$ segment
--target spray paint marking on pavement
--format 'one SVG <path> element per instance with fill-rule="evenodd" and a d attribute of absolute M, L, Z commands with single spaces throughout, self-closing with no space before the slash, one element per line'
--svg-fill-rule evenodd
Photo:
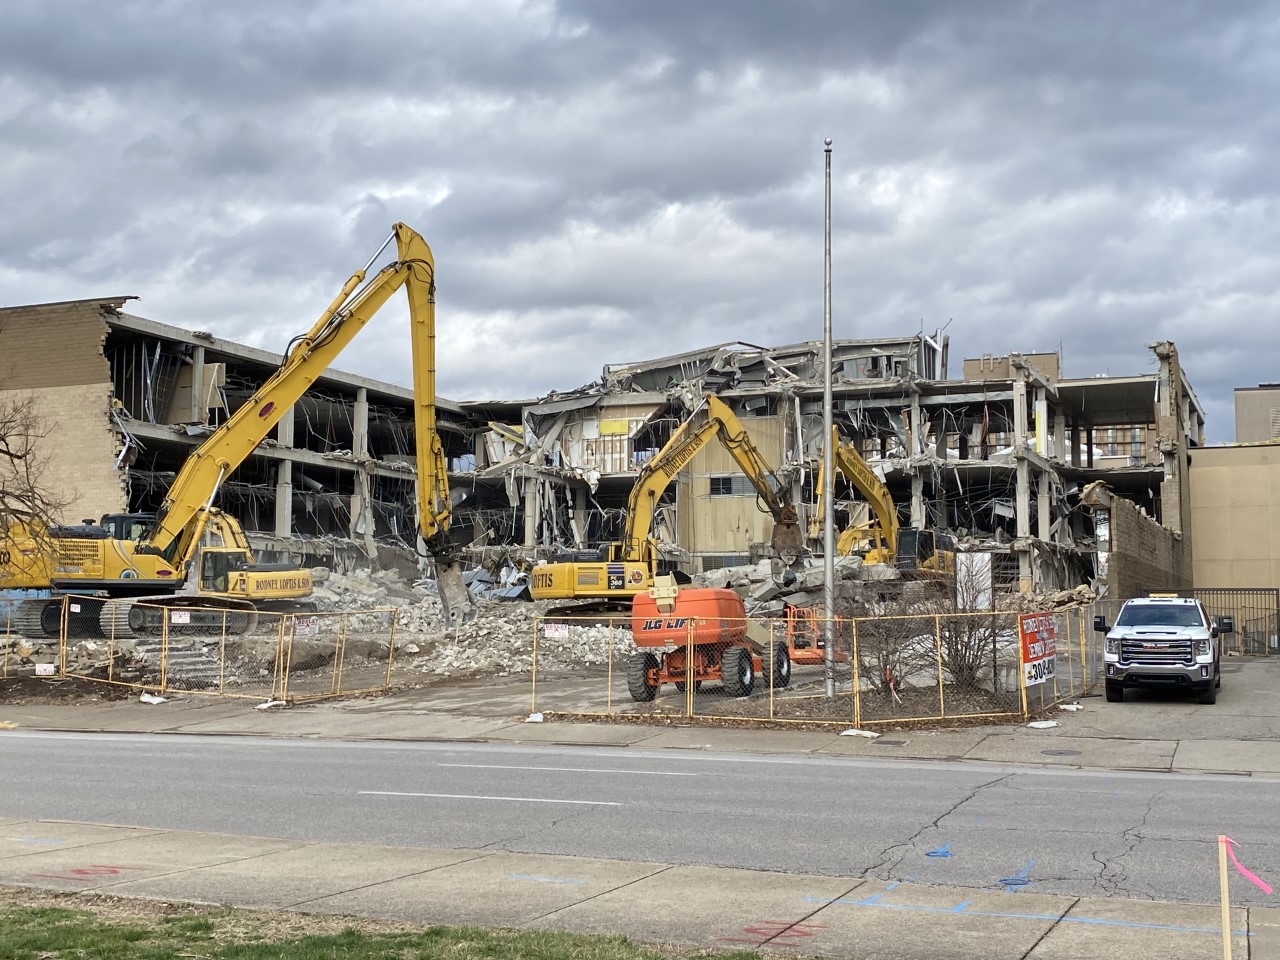
<path fill-rule="evenodd" d="M 34 877 L 74 881 L 87 883 L 98 877 L 118 876 L 124 870 L 142 870 L 147 868 L 115 865 L 99 865 L 93 864 L 86 867 L 70 869 L 67 875 L 39 873 L 31 875 Z"/>
<path fill-rule="evenodd" d="M 998 882 L 1004 886 L 1004 893 L 1016 892 L 1021 887 L 1029 885 L 1031 882 L 1028 878 L 1029 873 L 1036 863 L 1036 859 L 1030 859 L 1018 873 L 1010 877 L 1002 878 Z"/>
<path fill-rule="evenodd" d="M 925 857 L 936 858 L 949 858 L 953 856 L 950 850 L 951 842 L 949 840 L 940 847 L 925 853 Z"/>
<path fill-rule="evenodd" d="M 511 879 L 525 880 L 548 883 L 559 884 L 574 884 L 585 885 L 587 881 L 579 879 L 559 878 L 534 875 L 511 874 L 507 876 Z"/>
<path fill-rule="evenodd" d="M 816 930 L 827 929 L 821 925 L 795 923 L 788 921 L 761 920 L 743 928 L 744 937 L 718 937 L 716 943 L 746 944 L 759 947 L 767 944 L 769 948 L 782 947 L 794 947 L 804 940 L 813 937 Z"/>
<path fill-rule="evenodd" d="M 942 907 L 923 905 L 887 903 L 880 900 L 883 894 L 863 900 L 851 900 L 843 898 L 801 897 L 802 901 L 827 905 L 875 908 L 912 912 L 937 914 L 960 913 L 973 917 L 1057 922 L 1063 924 L 1076 924 L 1185 933 L 1205 934 L 1221 937 L 1221 927 L 1201 928 L 1176 925 L 1094 918 L 1073 915 L 1061 916 L 1054 914 L 1030 914 L 995 911 L 969 910 L 972 901 L 964 901 L 954 907 Z M 1234 930 L 1232 935 L 1253 936 L 1251 932 L 1244 930 Z"/>

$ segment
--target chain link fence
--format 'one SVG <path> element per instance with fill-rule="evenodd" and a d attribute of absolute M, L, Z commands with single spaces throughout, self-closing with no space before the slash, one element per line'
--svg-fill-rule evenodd
<path fill-rule="evenodd" d="M 158 694 L 187 693 L 236 698 L 293 702 L 384 691 L 390 687 L 391 665 L 396 643 L 396 611 L 392 608 L 346 613 L 272 613 L 253 610 L 66 597 L 33 616 L 6 612 L 0 637 L 0 677 L 33 676 L 71 677 Z"/>
<path fill-rule="evenodd" d="M 616 618 L 597 634 L 596 668 L 572 672 L 574 683 L 564 683 L 566 671 L 561 661 L 555 670 L 541 668 L 539 651 L 571 629 L 562 620 L 537 620 L 534 625 L 530 710 L 660 721 L 672 717 L 718 718 L 725 721 L 822 722 L 862 726 L 956 720 L 1025 720 L 1057 704 L 1094 693 L 1100 686 L 1100 644 L 1091 633 L 1092 611 L 1083 607 L 1043 613 L 989 612 L 916 613 L 826 620 L 801 610 L 785 618 L 684 617 Z"/>

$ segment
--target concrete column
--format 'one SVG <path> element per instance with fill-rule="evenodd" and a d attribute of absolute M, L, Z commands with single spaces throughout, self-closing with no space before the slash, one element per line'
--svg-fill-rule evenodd
<path fill-rule="evenodd" d="M 939 417 L 934 423 L 935 429 L 934 456 L 941 460 L 946 460 L 948 456 L 947 437 L 945 429 L 945 418 Z"/>
<path fill-rule="evenodd" d="M 914 393 L 911 398 L 910 417 L 911 425 L 908 452 L 908 457 L 913 457 L 924 452 L 924 427 L 919 395 Z"/>
<path fill-rule="evenodd" d="M 1051 484 L 1050 477 L 1047 471 L 1040 471 L 1038 476 L 1037 489 L 1037 537 L 1042 540 L 1048 541 L 1051 537 L 1050 531 L 1052 518 L 1051 513 Z"/>
<path fill-rule="evenodd" d="M 540 514 L 540 503 L 541 481 L 536 477 L 526 475 L 524 495 L 525 499 L 524 508 L 524 546 L 530 548 L 536 547 L 537 543 L 538 522 Z"/>
<path fill-rule="evenodd" d="M 191 366 L 192 384 L 188 422 L 195 423 L 207 423 L 208 411 L 205 401 L 204 381 L 205 377 L 205 347 L 196 344 L 192 349 L 191 358 L 192 362 Z"/>
<path fill-rule="evenodd" d="M 1050 421 L 1046 391 L 1041 387 L 1037 386 L 1034 391 L 1035 447 L 1037 453 L 1044 457 L 1052 455 L 1050 447 Z"/>
<path fill-rule="evenodd" d="M 1025 459 L 1019 458 L 1016 462 L 1016 535 L 1019 539 L 1030 537 L 1030 463 Z"/>
<path fill-rule="evenodd" d="M 352 452 L 355 457 L 360 458 L 368 455 L 369 407 L 366 388 L 357 388 L 355 401 L 353 409 L 353 441 Z"/>
<path fill-rule="evenodd" d="M 1087 452 L 1086 457 L 1087 463 L 1087 467 L 1094 468 L 1094 452 L 1095 432 L 1094 427 L 1091 425 L 1086 428 L 1086 438 Z"/>
<path fill-rule="evenodd" d="M 911 478 L 911 488 L 912 492 L 911 503 L 911 528 L 922 529 L 926 526 L 926 518 L 923 493 L 923 478 L 918 471 L 913 470 Z"/>
<path fill-rule="evenodd" d="M 1053 424 L 1052 447 L 1051 455 L 1065 463 L 1069 462 L 1066 444 L 1067 431 L 1065 415 L 1059 410 L 1053 417 Z"/>
<path fill-rule="evenodd" d="M 1014 449 L 1018 452 L 1024 448 L 1028 433 L 1027 386 L 1025 381 L 1020 378 L 1014 380 L 1012 387 L 1013 401 Z"/>
<path fill-rule="evenodd" d="M 292 498 L 293 494 L 292 473 L 293 463 L 289 460 L 279 460 L 277 473 L 274 532 L 277 537 L 290 537 L 292 533 Z M 276 429 L 278 443 L 281 447 L 292 448 L 294 441 L 294 428 L 293 411 L 292 406 L 278 422 Z"/>
<path fill-rule="evenodd" d="M 1079 422 L 1072 420 L 1070 430 L 1071 453 L 1069 462 L 1074 466 L 1080 466 L 1080 462 L 1081 428 Z"/>
<path fill-rule="evenodd" d="M 579 486 L 572 491 L 574 499 L 574 507 L 572 525 L 575 541 L 575 548 L 584 549 L 586 545 L 587 519 L 587 487 Z"/>
<path fill-rule="evenodd" d="M 353 407 L 353 432 L 352 453 L 357 461 L 355 480 L 356 491 L 352 503 L 352 539 L 359 537 L 362 541 L 367 555 L 372 559 L 377 555 L 375 536 L 375 520 L 371 500 L 371 488 L 368 461 L 369 452 L 368 443 L 369 408 L 366 388 L 361 387 L 356 390 L 356 398 Z"/>

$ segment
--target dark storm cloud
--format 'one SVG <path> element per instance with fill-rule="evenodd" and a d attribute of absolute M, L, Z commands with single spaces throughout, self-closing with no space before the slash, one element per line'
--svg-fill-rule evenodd
<path fill-rule="evenodd" d="M 949 324 L 954 356 L 1063 347 L 1068 375 L 1151 370 L 1146 341 L 1175 338 L 1219 440 L 1231 437 L 1230 387 L 1271 379 L 1267 329 L 1277 308 L 1279 118 L 1271 107 L 1280 72 L 1275 4 L 986 2 L 980 3 L 711 2 L 253 3 L 11 2 L 0 37 L 0 156 L 5 214 L 0 220 L 0 297 L 6 304 L 138 291 L 140 314 L 278 348 L 310 322 L 399 219 L 422 230 L 438 256 L 441 391 L 459 397 L 532 395 L 593 380 L 602 366 L 735 339 L 782 343 L 821 333 L 821 137 L 835 137 L 835 324 L 839 336 L 887 336 Z M 408 376 L 402 309 L 389 307 L 344 354 L 342 366 L 401 381 Z"/>

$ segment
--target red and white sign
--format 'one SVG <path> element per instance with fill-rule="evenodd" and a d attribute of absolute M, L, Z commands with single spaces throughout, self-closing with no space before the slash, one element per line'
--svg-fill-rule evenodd
<path fill-rule="evenodd" d="M 1019 617 L 1020 648 L 1026 686 L 1038 685 L 1053 678 L 1055 673 L 1057 626 L 1055 617 L 1051 614 L 1024 614 Z"/>

